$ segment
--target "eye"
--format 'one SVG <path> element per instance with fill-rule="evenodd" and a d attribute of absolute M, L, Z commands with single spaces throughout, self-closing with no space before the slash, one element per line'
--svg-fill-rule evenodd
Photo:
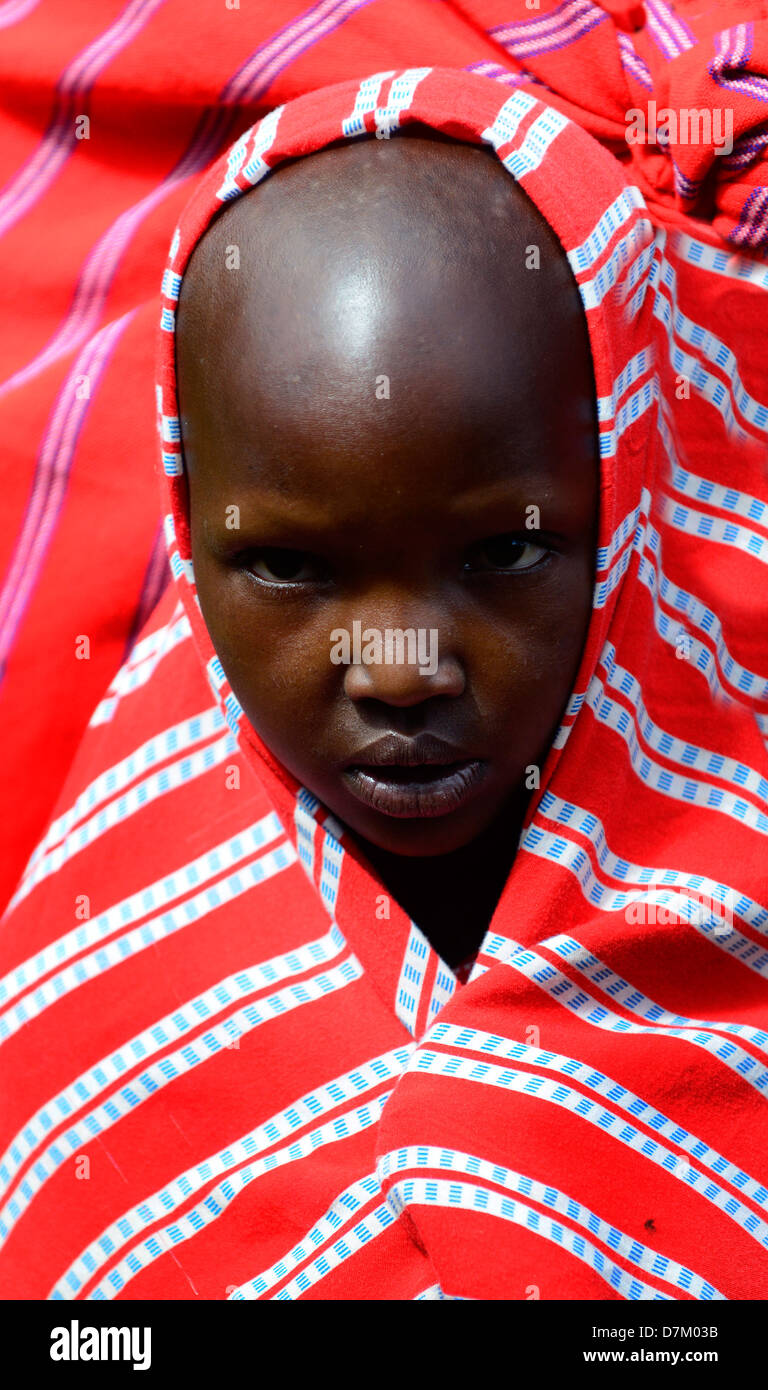
<path fill-rule="evenodd" d="M 266 583 L 277 585 L 315 581 L 327 577 L 320 561 L 307 552 L 280 548 L 265 548 L 249 556 L 248 569 L 252 575 Z"/>
<path fill-rule="evenodd" d="M 469 562 L 464 566 L 467 570 L 490 572 L 519 572 L 533 569 L 551 552 L 547 549 L 512 534 L 502 534 L 483 541 L 472 547 Z"/>

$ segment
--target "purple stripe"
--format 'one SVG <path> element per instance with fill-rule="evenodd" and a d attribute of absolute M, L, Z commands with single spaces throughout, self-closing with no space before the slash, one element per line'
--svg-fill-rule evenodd
<path fill-rule="evenodd" d="M 755 74 L 750 74 L 740 78 L 716 78 L 718 84 L 730 91 L 742 93 L 757 100 L 768 102 L 768 78 Z"/>
<path fill-rule="evenodd" d="M 651 91 L 653 87 L 651 73 L 644 60 L 637 54 L 630 35 L 617 31 L 617 38 L 622 66 L 637 82 L 647 90 Z"/>
<path fill-rule="evenodd" d="M 171 575 L 165 541 L 163 525 L 160 521 L 156 530 L 143 582 L 138 604 L 125 646 L 121 666 L 125 664 L 132 648 L 153 610 L 169 584 Z"/>
<path fill-rule="evenodd" d="M 666 58 L 673 59 L 699 42 L 692 32 L 663 0 L 646 0 L 645 8 L 648 31 Z"/>
<path fill-rule="evenodd" d="M 490 36 L 515 57 L 532 57 L 564 47 L 578 40 L 608 18 L 606 12 L 598 9 L 590 0 L 569 0 L 551 14 L 538 20 L 502 26 L 488 31 Z"/>
<path fill-rule="evenodd" d="M 73 60 L 57 82 L 54 116 L 40 144 L 33 155 L 21 167 L 0 197 L 0 236 L 8 232 L 45 192 L 69 158 L 78 141 L 75 136 L 74 121 L 76 116 L 84 113 L 80 110 L 100 73 L 137 35 L 166 0 L 130 0 L 129 4 L 114 23 Z"/>
<path fill-rule="evenodd" d="M 508 41 L 527 41 L 558 30 L 575 18 L 583 16 L 595 8 L 591 0 L 564 0 L 558 7 L 545 15 L 534 18 L 497 25 L 489 29 L 487 33 L 494 41 L 504 44 Z"/>
<path fill-rule="evenodd" d="M 108 325 L 88 343 L 70 370 L 60 390 L 39 454 L 30 496 L 0 597 L 0 611 L 3 615 L 0 630 L 0 675 L 4 675 L 7 658 L 20 623 L 36 585 L 41 567 L 55 529 L 67 489 L 74 451 L 93 391 L 98 385 L 120 337 L 136 312 L 135 308 L 115 322 Z M 87 376 L 89 383 L 89 397 L 77 399 L 75 383 L 80 376 Z"/>
<path fill-rule="evenodd" d="M 658 22 L 650 9 L 650 5 L 646 8 L 647 30 L 667 60 L 678 56 L 678 50 L 676 45 L 664 29 Z"/>
<path fill-rule="evenodd" d="M 718 51 L 715 57 L 708 65 L 708 72 L 715 82 L 728 91 L 741 93 L 759 101 L 768 102 L 768 78 L 762 74 L 746 72 L 746 66 L 752 56 L 754 45 L 754 26 L 751 22 L 738 25 L 731 29 L 722 31 L 718 38 Z M 740 76 L 734 75 L 741 72 Z"/>
<path fill-rule="evenodd" d="M 31 361 L 0 385 L 0 397 L 29 381 L 63 355 L 77 348 L 98 325 L 111 284 L 122 256 L 143 219 L 181 183 L 203 170 L 230 141 L 233 125 L 242 118 L 236 103 L 256 102 L 281 70 L 326 34 L 339 26 L 353 13 L 370 4 L 373 0 L 323 0 L 251 55 L 224 87 L 216 104 L 205 109 L 188 148 L 172 171 L 144 198 L 120 215 L 96 243 L 84 261 L 67 315 L 48 343 Z M 276 49 L 277 39 L 282 39 L 281 52 Z"/>
<path fill-rule="evenodd" d="M 683 174 L 674 160 L 672 159 L 676 192 L 687 201 L 693 201 L 697 198 L 701 188 L 703 180 L 692 180 Z"/>
<path fill-rule="evenodd" d="M 728 170 L 741 168 L 749 166 L 762 152 L 768 144 L 768 125 L 759 133 L 752 131 L 749 136 L 736 141 L 733 153 L 722 160 L 723 168 Z"/>
<path fill-rule="evenodd" d="M 5 28 L 19 22 L 28 16 L 40 4 L 41 0 L 7 0 L 7 3 L 0 5 L 0 28 Z"/>
<path fill-rule="evenodd" d="M 220 100 L 226 102 L 236 101 L 254 103 L 272 83 L 277 74 L 327 34 L 338 28 L 353 14 L 368 6 L 374 0 L 321 0 L 298 18 L 293 20 L 254 53 L 238 71 L 223 90 Z"/>
<path fill-rule="evenodd" d="M 241 119 L 237 106 L 216 105 L 203 111 L 190 148 L 164 182 L 126 213 L 101 237 L 84 264 L 70 311 L 48 348 L 1 387 L 0 394 L 37 374 L 46 364 L 80 345 L 98 318 L 123 251 L 139 222 L 175 185 L 211 163 L 232 123 Z M 65 442 L 62 438 L 66 424 L 60 393 L 38 462 L 29 501 L 9 573 L 0 596 L 0 681 L 14 636 L 37 583 L 67 489 L 57 486 L 51 475 L 50 457 L 57 458 L 57 476 L 63 471 L 68 478 L 76 436 Z M 274 79 L 276 73 L 372 0 L 323 0 L 257 50 L 225 85 L 221 100 L 245 88 L 243 95 L 253 102 Z M 46 534 L 34 545 L 39 515 L 48 492 L 53 496 L 47 510 Z M 85 361 L 94 343 L 113 326 L 109 326 L 87 344 L 80 362 Z M 70 376 L 87 371 L 78 363 Z M 85 413 L 88 402 L 77 402 Z M 262 56 L 262 63 L 254 65 L 255 58 Z M 247 88 L 241 75 L 247 71 Z M 61 452 L 68 444 L 69 456 Z M 277 38 L 283 41 L 276 51 Z"/>
<path fill-rule="evenodd" d="M 762 186 L 753 190 L 745 202 L 740 218 L 739 225 L 728 235 L 730 240 L 740 245 L 761 246 L 764 242 L 768 243 L 768 187 Z"/>
<path fill-rule="evenodd" d="M 483 61 L 478 63 L 467 66 L 466 71 L 483 76 L 487 76 L 506 85 L 515 87 L 527 83 L 535 83 L 539 86 L 538 80 L 525 70 L 513 72 L 499 64 L 488 61 Z"/>
<path fill-rule="evenodd" d="M 668 29 L 677 39 L 680 45 L 681 51 L 694 47 L 699 41 L 694 32 L 681 16 L 677 13 L 673 0 L 652 0 L 659 17 L 663 16 Z"/>
<path fill-rule="evenodd" d="M 708 73 L 718 85 L 729 91 L 743 93 L 756 100 L 768 101 L 768 78 L 758 73 L 744 71 L 754 49 L 754 27 L 751 21 L 723 31 L 718 36 L 718 50 L 715 57 L 708 65 Z M 736 76 L 740 71 L 742 75 Z"/>
<path fill-rule="evenodd" d="M 695 46 L 698 40 L 691 29 L 665 0 L 646 0 L 645 8 L 651 31 L 656 38 L 655 28 L 659 34 L 663 33 L 671 47 L 671 51 L 667 53 L 667 57 L 674 57 Z"/>

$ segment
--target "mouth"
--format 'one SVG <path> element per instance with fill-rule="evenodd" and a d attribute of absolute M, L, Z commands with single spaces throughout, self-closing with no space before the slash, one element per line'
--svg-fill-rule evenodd
<path fill-rule="evenodd" d="M 363 805 L 394 818 L 424 818 L 448 815 L 470 800 L 478 792 L 489 765 L 483 760 L 461 754 L 462 750 L 430 735 L 420 735 L 411 740 L 397 735 L 388 735 L 361 750 L 356 760 L 345 768 L 342 775 L 347 788 Z"/>

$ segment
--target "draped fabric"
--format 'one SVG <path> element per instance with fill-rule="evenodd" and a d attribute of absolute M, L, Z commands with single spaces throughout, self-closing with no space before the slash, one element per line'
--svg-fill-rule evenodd
<path fill-rule="evenodd" d="M 768 270 L 759 258 L 650 216 L 634 157 L 621 161 L 547 99 L 542 88 L 427 64 L 356 78 L 273 108 L 199 182 L 173 236 L 162 284 L 156 408 L 171 586 L 94 713 L 47 831 L 31 858 L 0 929 L 0 1040 L 6 1084 L 0 1126 L 0 1295 L 76 1299 L 744 1299 L 763 1296 L 768 1276 L 768 813 L 768 660 L 765 635 L 768 522 L 766 362 L 756 350 L 765 313 Z M 382 912 L 382 888 L 345 828 L 264 747 L 240 709 L 200 617 L 191 562 L 174 369 L 174 310 L 189 254 L 222 203 L 258 186 L 281 161 L 364 132 L 392 137 L 412 121 L 491 148 L 553 227 L 577 281 L 587 319 L 596 385 L 601 477 L 597 565 L 588 638 L 570 700 L 529 808 L 516 858 L 467 982 L 463 984 L 394 901 Z"/>
<path fill-rule="evenodd" d="M 767 5 L 750 0 L 649 0 L 648 5 L 588 0 L 468 0 L 460 5 L 448 0 L 248 0 L 191 6 L 190 0 L 2 0 L 0 11 L 0 257 L 6 330 L 0 343 L 0 463 L 5 524 L 0 539 L 0 717 L 2 721 L 0 903 L 6 902 L 53 809 L 90 714 L 136 639 L 168 581 L 152 476 L 154 412 L 150 383 L 157 285 L 174 225 L 197 177 L 254 120 L 287 100 L 333 82 L 426 63 L 471 70 L 542 96 L 612 149 L 643 194 L 654 224 L 684 230 L 713 247 L 727 244 L 764 264 L 768 223 Z M 659 118 L 654 141 L 627 143 L 627 111 L 647 109 L 652 100 Z M 664 123 L 661 112 L 702 111 L 701 117 Z M 726 154 L 727 111 L 732 111 L 734 149 Z M 732 276 L 717 283 L 725 300 L 738 281 Z"/>

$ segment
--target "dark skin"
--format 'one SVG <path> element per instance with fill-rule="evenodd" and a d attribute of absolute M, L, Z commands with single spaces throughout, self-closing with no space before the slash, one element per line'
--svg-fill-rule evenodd
<path fill-rule="evenodd" d="M 195 574 L 203 615 L 228 678 L 251 723 L 275 756 L 347 826 L 386 887 L 451 966 L 477 951 L 512 864 L 527 804 L 526 769 L 544 762 L 576 676 L 590 616 L 598 503 L 598 473 L 591 355 L 578 293 L 557 238 L 493 154 L 411 127 L 390 141 L 357 140 L 290 163 L 224 210 L 196 248 L 184 278 L 177 324 L 177 367 Z M 350 781 L 362 749 L 389 734 L 434 734 L 480 767 L 473 790 L 453 809 L 436 814 L 393 814 L 360 800 Z M 411 663 L 332 664 L 330 633 L 368 627 L 438 630 L 438 661 L 432 674 Z M 232 505 L 239 507 L 239 530 L 226 526 Z M 240 269 L 227 269 L 226 259 L 235 245 Z M 540 269 L 531 268 L 531 246 L 539 247 Z"/>

